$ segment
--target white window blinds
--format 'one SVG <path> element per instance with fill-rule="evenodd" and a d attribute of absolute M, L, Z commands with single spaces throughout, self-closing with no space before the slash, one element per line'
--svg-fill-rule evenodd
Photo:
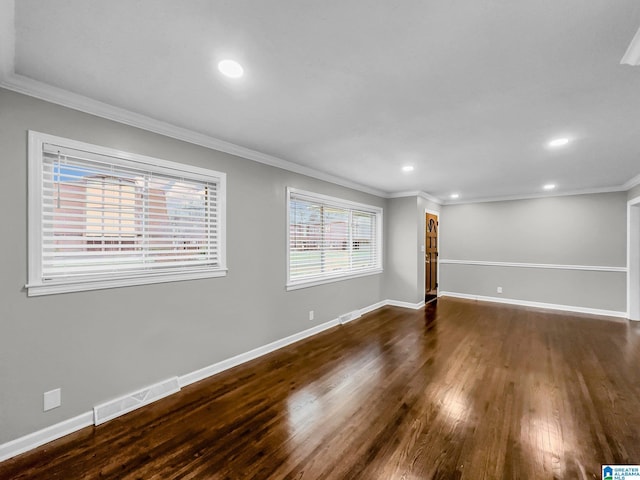
<path fill-rule="evenodd" d="M 37 285 L 90 282 L 106 279 L 120 279 L 178 274 L 204 273 L 223 269 L 222 216 L 223 179 L 216 171 L 206 175 L 192 171 L 184 165 L 163 161 L 150 162 L 148 157 L 130 158 L 96 152 L 104 147 L 78 149 L 52 142 L 42 141 L 38 172 L 29 172 L 38 175 L 38 224 L 39 238 L 34 240 L 40 250 L 31 258 L 38 260 L 37 277 L 29 282 Z M 138 157 L 129 153 L 126 157 Z"/>
<path fill-rule="evenodd" d="M 288 250 L 288 287 L 294 287 L 299 284 L 320 283 L 329 280 L 381 272 L 381 236 L 382 210 L 376 207 L 357 204 L 316 194 L 290 189 L 288 197 L 288 225 L 289 229 Z"/>

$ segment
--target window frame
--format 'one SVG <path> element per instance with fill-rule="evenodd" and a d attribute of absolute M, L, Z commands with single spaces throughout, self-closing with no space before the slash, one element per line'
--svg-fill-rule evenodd
<path fill-rule="evenodd" d="M 330 283 L 384 273 L 383 272 L 383 208 L 304 190 L 291 187 L 287 187 L 286 192 L 286 290 L 290 291 Z M 375 267 L 355 272 L 335 273 L 309 279 L 291 279 L 291 244 L 290 240 L 291 218 L 291 210 L 290 206 L 292 193 L 303 196 L 328 206 L 371 213 L 376 215 L 376 257 L 378 261 Z"/>
<path fill-rule="evenodd" d="M 158 283 L 227 276 L 226 251 L 226 174 L 222 172 L 105 147 L 30 130 L 28 134 L 28 280 L 26 287 L 28 296 L 36 296 Z M 197 271 L 177 268 L 171 272 L 130 272 L 117 274 L 88 276 L 81 278 L 66 278 L 44 281 L 42 273 L 43 226 L 43 184 L 42 180 L 45 144 L 83 151 L 91 154 L 112 157 L 114 164 L 143 168 L 150 172 L 175 176 L 181 176 L 186 179 L 203 182 L 216 183 L 217 188 L 219 241 L 217 246 L 219 262 L 217 266 Z"/>

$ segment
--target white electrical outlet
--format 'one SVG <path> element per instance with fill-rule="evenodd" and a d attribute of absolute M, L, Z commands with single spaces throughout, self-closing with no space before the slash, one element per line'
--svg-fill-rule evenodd
<path fill-rule="evenodd" d="M 61 389 L 60 388 L 45 392 L 43 396 L 44 398 L 43 406 L 45 411 L 51 410 L 51 409 L 59 407 L 61 404 Z"/>
<path fill-rule="evenodd" d="M 310 321 L 314 320 L 314 312 L 315 311 L 311 310 L 309 312 L 309 319 Z"/>
<path fill-rule="evenodd" d="M 503 292 L 503 290 L 501 286 L 498 286 L 497 289 L 497 293 L 502 294 Z"/>

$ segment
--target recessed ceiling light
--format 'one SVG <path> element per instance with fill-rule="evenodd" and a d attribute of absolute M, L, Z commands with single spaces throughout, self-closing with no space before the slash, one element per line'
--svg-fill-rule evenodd
<path fill-rule="evenodd" d="M 459 194 L 458 193 L 454 193 L 450 195 L 451 200 L 452 199 L 456 199 L 459 198 Z"/>
<path fill-rule="evenodd" d="M 556 188 L 556 186 L 557 185 L 549 183 L 551 184 L 545 184 L 543 187 L 543 189 L 548 191 L 552 190 Z"/>
<path fill-rule="evenodd" d="M 238 78 L 242 77 L 244 72 L 243 68 L 240 64 L 233 60 L 227 59 L 218 62 L 218 68 L 221 73 L 231 78 Z"/>
<path fill-rule="evenodd" d="M 554 148 L 555 148 L 567 145 L 570 141 L 569 138 L 563 137 L 561 138 L 557 138 L 552 140 L 548 142 L 548 146 Z"/>
<path fill-rule="evenodd" d="M 402 168 L 403 173 L 404 172 L 410 172 L 414 170 L 414 166 L 408 165 L 404 166 Z"/>

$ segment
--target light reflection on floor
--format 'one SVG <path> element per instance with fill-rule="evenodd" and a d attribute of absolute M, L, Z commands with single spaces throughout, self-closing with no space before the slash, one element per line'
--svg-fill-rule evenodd
<path fill-rule="evenodd" d="M 538 470 L 563 476 L 565 472 L 566 465 L 564 461 L 566 449 L 571 449 L 571 445 L 567 441 L 566 434 L 564 438 L 558 422 L 552 420 L 545 416 L 533 414 L 528 414 L 523 416 L 521 423 L 521 440 L 523 444 L 528 447 L 530 457 L 536 465 Z"/>
<path fill-rule="evenodd" d="M 559 417 L 560 405 L 562 401 L 562 390 L 550 383 L 541 375 L 531 374 L 522 382 L 527 384 L 528 397 L 525 401 L 525 409 L 520 419 L 520 441 L 524 448 L 523 453 L 528 455 L 532 463 L 538 471 L 561 478 L 566 474 L 568 454 L 573 451 L 575 441 L 572 428 L 562 428 L 562 423 L 571 421 L 565 417 L 562 421 Z"/>
<path fill-rule="evenodd" d="M 342 362 L 333 370 L 291 394 L 287 399 L 287 419 L 290 433 L 292 436 L 306 429 L 311 429 L 331 418 L 348 416 L 351 410 L 355 409 L 364 397 L 368 397 L 379 384 L 382 373 L 383 365 L 380 359 L 380 350 L 375 344 Z"/>
<path fill-rule="evenodd" d="M 466 420 L 469 416 L 471 411 L 471 405 L 466 396 L 455 390 L 450 390 L 441 395 L 439 400 L 442 410 L 446 415 L 445 420 L 453 425 Z"/>

